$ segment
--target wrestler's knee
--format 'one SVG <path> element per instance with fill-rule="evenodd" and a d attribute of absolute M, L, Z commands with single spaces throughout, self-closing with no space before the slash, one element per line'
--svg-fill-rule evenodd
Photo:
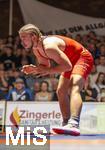
<path fill-rule="evenodd" d="M 59 99 L 60 98 L 64 98 L 67 94 L 67 92 L 64 88 L 60 87 L 58 89 L 57 87 L 56 93 Z"/>
<path fill-rule="evenodd" d="M 83 77 L 79 75 L 73 75 L 72 74 L 70 83 L 71 87 L 71 90 L 73 93 L 78 92 L 80 92 L 83 88 L 85 81 Z"/>
<path fill-rule="evenodd" d="M 74 85 L 73 87 L 72 85 L 71 91 L 71 95 L 75 95 L 75 94 L 80 92 L 80 88 L 79 85 Z"/>

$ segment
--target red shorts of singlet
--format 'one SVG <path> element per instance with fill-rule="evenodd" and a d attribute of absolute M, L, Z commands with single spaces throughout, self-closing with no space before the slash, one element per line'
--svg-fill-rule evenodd
<path fill-rule="evenodd" d="M 75 60 L 72 64 L 72 70 L 67 72 L 63 72 L 62 75 L 66 78 L 70 79 L 70 76 L 74 74 L 80 75 L 84 78 L 86 79 L 89 73 L 90 73 L 93 66 L 93 61 L 94 63 L 92 55 L 90 54 L 91 53 L 86 50 L 85 53 L 81 54 L 78 60 Z"/>

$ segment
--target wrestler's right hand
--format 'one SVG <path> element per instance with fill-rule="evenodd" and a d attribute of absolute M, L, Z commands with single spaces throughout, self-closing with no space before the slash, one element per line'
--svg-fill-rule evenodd
<path fill-rule="evenodd" d="M 36 66 L 32 64 L 28 65 L 24 65 L 21 70 L 21 71 L 27 75 L 34 73 L 32 72 L 35 71 L 36 67 Z"/>

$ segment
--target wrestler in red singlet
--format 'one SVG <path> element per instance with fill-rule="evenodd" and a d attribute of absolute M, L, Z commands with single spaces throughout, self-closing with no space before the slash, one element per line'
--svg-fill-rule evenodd
<path fill-rule="evenodd" d="M 52 36 L 46 36 L 49 37 L 57 37 L 61 39 L 65 42 L 65 50 L 63 51 L 69 59 L 72 64 L 72 70 L 67 72 L 63 72 L 62 75 L 66 78 L 70 79 L 70 75 L 73 74 L 77 74 L 83 76 L 86 80 L 86 78 L 91 71 L 93 64 L 93 58 L 90 52 L 79 43 L 74 40 L 67 37 L 56 35 Z M 46 57 L 43 56 L 40 52 L 39 50 L 38 52 L 40 56 L 48 59 L 48 58 L 44 49 L 43 47 L 44 54 L 45 52 Z"/>
<path fill-rule="evenodd" d="M 50 74 L 61 73 L 57 90 L 57 94 L 58 98 L 63 121 L 62 124 L 64 126 L 52 128 L 55 133 L 64 134 L 77 135 L 75 136 L 80 135 L 79 123 L 82 106 L 82 100 L 81 95 L 80 93 L 84 86 L 86 77 L 87 77 L 91 70 L 93 65 L 93 59 L 91 53 L 79 43 L 72 39 L 67 37 L 55 35 L 49 36 L 44 37 L 36 26 L 32 24 L 28 24 L 24 26 L 19 30 L 19 33 L 22 43 L 26 50 L 27 49 L 32 49 L 32 50 L 38 61 L 39 65 L 35 66 L 33 65 L 25 65 L 22 70 L 24 73 L 37 75 L 37 74 L 41 75 L 41 76 Z M 49 65 L 50 63 L 49 59 L 51 59 L 57 63 L 57 65 L 53 67 L 54 66 Z"/>
<path fill-rule="evenodd" d="M 65 42 L 66 46 L 64 52 L 67 55 L 71 62 L 73 67 L 72 71 L 68 72 L 64 72 L 62 75 L 66 78 L 70 78 L 70 75 L 73 74 L 77 74 L 82 75 L 85 79 L 90 72 L 92 68 L 93 64 L 93 58 L 90 52 L 86 49 L 79 43 L 75 41 L 72 39 L 62 36 L 56 36 L 60 38 Z"/>

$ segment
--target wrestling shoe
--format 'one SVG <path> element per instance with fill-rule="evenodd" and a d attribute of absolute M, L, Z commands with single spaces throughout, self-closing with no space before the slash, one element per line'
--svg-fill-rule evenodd
<path fill-rule="evenodd" d="M 79 125 L 68 123 L 68 124 L 62 127 L 55 127 L 51 129 L 57 134 L 63 134 L 75 136 L 79 136 L 80 134 L 80 130 L 78 126 Z"/>

